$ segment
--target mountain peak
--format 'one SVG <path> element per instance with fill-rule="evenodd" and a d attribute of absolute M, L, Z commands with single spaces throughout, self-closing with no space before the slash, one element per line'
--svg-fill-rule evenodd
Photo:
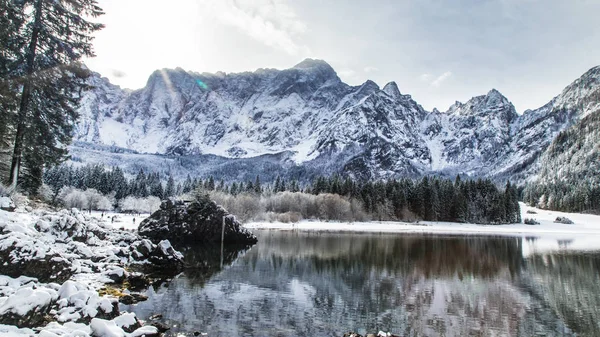
<path fill-rule="evenodd" d="M 367 93 L 371 94 L 370 93 L 380 90 L 380 88 L 375 82 L 371 80 L 367 80 L 367 81 L 363 83 L 360 87 L 359 92 Z"/>
<path fill-rule="evenodd" d="M 333 69 L 328 63 L 323 60 L 307 58 L 302 61 L 294 66 L 293 68 L 296 69 L 301 69 L 320 68 L 324 68 L 322 67 Z"/>
<path fill-rule="evenodd" d="M 324 83 L 328 81 L 339 82 L 341 81 L 337 75 L 334 69 L 326 62 L 322 60 L 317 59 L 313 59 L 307 58 L 290 69 L 282 71 L 287 74 L 290 70 L 294 73 L 299 72 L 304 74 L 311 78 L 315 79 L 319 82 Z"/>
<path fill-rule="evenodd" d="M 497 89 L 493 88 L 487 93 L 487 96 L 495 96 L 499 95 L 502 96 L 502 95 Z"/>
<path fill-rule="evenodd" d="M 514 107 L 510 101 L 496 89 L 491 89 L 487 94 L 474 97 L 469 100 L 465 103 L 457 102 L 451 106 L 447 112 L 449 114 L 466 116 L 469 115 L 479 115 L 499 112 L 505 115 L 505 119 L 509 121 L 513 119 L 516 115 Z"/>
<path fill-rule="evenodd" d="M 512 105 L 508 99 L 497 90 L 496 89 L 492 89 L 484 96 L 485 102 L 485 106 L 492 108 L 493 107 L 500 107 L 508 105 Z"/>
<path fill-rule="evenodd" d="M 401 94 L 397 85 L 394 81 L 391 81 L 384 86 L 383 91 L 390 96 L 394 98 L 397 98 L 402 95 Z"/>

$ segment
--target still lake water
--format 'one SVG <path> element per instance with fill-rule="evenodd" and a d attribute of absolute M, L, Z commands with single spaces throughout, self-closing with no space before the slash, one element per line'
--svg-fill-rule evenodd
<path fill-rule="evenodd" d="M 404 336 L 600 336 L 600 239 L 597 252 L 576 252 L 564 247 L 558 252 L 523 255 L 523 246 L 535 245 L 535 238 L 390 234 L 367 234 L 266 231 L 256 230 L 260 242 L 248 250 L 229 250 L 225 253 L 223 270 L 219 249 L 191 248 L 186 251 L 186 258 L 197 266 L 168 283 L 148 291 L 149 299 L 129 308 L 143 320 L 154 314 L 163 314 L 162 322 L 172 327 L 169 334 L 191 336 L 195 332 L 206 332 L 210 336 L 342 336 L 346 331 L 368 332 L 387 331 Z"/>

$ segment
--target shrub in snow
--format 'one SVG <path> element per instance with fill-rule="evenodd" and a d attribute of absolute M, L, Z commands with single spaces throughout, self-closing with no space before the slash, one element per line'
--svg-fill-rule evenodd
<path fill-rule="evenodd" d="M 568 218 L 566 217 L 560 217 L 560 216 L 556 218 L 554 222 L 556 223 L 567 224 L 573 224 L 574 222 Z"/>
<path fill-rule="evenodd" d="M 145 213 L 152 213 L 160 208 L 161 202 L 159 198 L 154 196 L 150 196 L 145 198 L 138 198 L 133 196 L 129 196 L 119 201 L 119 206 L 122 212 Z"/>
<path fill-rule="evenodd" d="M 85 209 L 87 205 L 87 198 L 83 191 L 71 186 L 64 186 L 59 192 L 58 196 L 58 200 L 67 208 L 72 208 Z"/>
<path fill-rule="evenodd" d="M 44 183 L 38 188 L 37 195 L 41 200 L 47 203 L 51 203 L 53 200 L 54 195 L 51 187 L 48 185 Z"/>
<path fill-rule="evenodd" d="M 523 220 L 524 224 L 531 225 L 538 225 L 540 224 L 536 219 L 532 218 L 526 218 Z"/>
<path fill-rule="evenodd" d="M 264 220 L 269 221 L 296 222 L 296 219 L 313 219 L 357 221 L 365 221 L 367 217 L 360 202 L 356 200 L 333 194 L 321 194 L 317 195 L 285 191 L 270 195 L 258 196 L 254 194 L 244 193 L 233 196 L 222 192 L 212 191 L 209 197 L 243 222 L 252 220 L 259 221 Z M 279 220 L 277 214 L 282 214 Z M 386 213 L 382 208 L 381 213 Z"/>
<path fill-rule="evenodd" d="M 527 210 L 526 213 L 529 214 L 537 214 L 537 212 L 533 210 Z"/>
<path fill-rule="evenodd" d="M 83 210 L 102 210 L 104 211 L 112 209 L 113 200 L 110 200 L 114 197 L 103 195 L 94 189 L 88 189 L 84 191 L 70 186 L 64 186 L 59 192 L 58 199 L 65 208 L 75 208 Z"/>

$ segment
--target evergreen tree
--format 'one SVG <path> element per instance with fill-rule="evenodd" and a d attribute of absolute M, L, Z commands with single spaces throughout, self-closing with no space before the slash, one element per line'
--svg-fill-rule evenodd
<path fill-rule="evenodd" d="M 254 191 L 254 183 L 253 185 L 252 181 L 248 180 L 246 184 L 246 186 L 245 191 L 249 193 L 255 192 Z"/>
<path fill-rule="evenodd" d="M 67 154 L 66 144 L 70 143 L 72 128 L 78 116 L 76 110 L 81 94 L 81 89 L 86 89 L 85 80 L 91 73 L 79 62 L 81 58 L 94 56 L 92 48 L 92 33 L 102 28 L 101 24 L 91 22 L 87 18 L 94 18 L 104 13 L 94 0 L 57 0 L 53 1 L 35 0 L 22 0 L 18 4 L 25 21 L 25 27 L 18 32 L 26 43 L 21 52 L 23 61 L 18 68 L 21 73 L 20 81 L 19 104 L 15 120 L 15 133 L 10 174 L 9 178 L 11 185 L 16 186 L 19 176 L 22 172 L 29 192 L 34 193 L 41 183 L 43 168 L 60 163 Z M 27 170 L 21 171 L 22 164 Z"/>
<path fill-rule="evenodd" d="M 204 188 L 209 191 L 211 191 L 215 190 L 215 184 L 214 177 L 212 176 L 210 176 L 209 179 L 204 182 Z"/>
<path fill-rule="evenodd" d="M 299 192 L 300 190 L 298 183 L 296 180 L 292 180 L 290 183 L 290 187 L 289 188 L 290 192 Z"/>
<path fill-rule="evenodd" d="M 276 178 L 273 188 L 273 192 L 276 193 L 280 191 L 281 185 L 280 177 L 279 174 Z"/>
<path fill-rule="evenodd" d="M 188 173 L 187 177 L 182 186 L 182 193 L 186 193 L 190 192 L 193 188 L 192 184 L 193 185 L 190 175 Z"/>
<path fill-rule="evenodd" d="M 257 195 L 261 195 L 262 193 L 262 189 L 259 176 L 257 175 L 255 180 L 254 187 L 253 185 L 254 189 L 253 192 Z"/>
<path fill-rule="evenodd" d="M 175 189 L 175 184 L 172 175 L 169 175 L 169 176 L 165 189 L 165 197 L 168 198 L 174 196 L 176 192 Z"/>
<path fill-rule="evenodd" d="M 9 178 L 10 165 L 12 154 L 12 144 L 14 137 L 14 127 L 18 102 L 19 81 L 17 79 L 19 73 L 17 71 L 21 54 L 20 52 L 25 45 L 23 37 L 19 32 L 23 29 L 24 21 L 24 16 L 20 8 L 14 0 L 0 0 L 0 46 L 3 46 L 0 50 L 0 164 L 0 182 L 3 182 Z"/>
<path fill-rule="evenodd" d="M 230 194 L 231 194 L 235 196 L 239 193 L 238 186 L 237 182 L 233 182 L 230 189 Z"/>
<path fill-rule="evenodd" d="M 112 169 L 110 181 L 111 180 L 112 189 L 115 193 L 115 197 L 118 201 L 124 198 L 129 194 L 129 184 L 127 180 L 124 175 L 123 171 L 119 167 L 115 167 Z"/>

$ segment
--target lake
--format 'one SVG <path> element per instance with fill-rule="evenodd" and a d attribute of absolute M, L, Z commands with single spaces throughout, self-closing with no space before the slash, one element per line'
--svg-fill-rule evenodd
<path fill-rule="evenodd" d="M 171 327 L 170 335 L 193 336 L 194 332 L 206 333 L 210 336 L 341 336 L 347 331 L 366 332 L 388 331 L 401 336 L 600 336 L 600 240 L 597 251 L 577 251 L 569 248 L 569 241 L 560 242 L 558 250 L 535 252 L 537 238 L 508 237 L 306 232 L 255 230 L 260 242 L 248 250 L 227 249 L 221 259 L 220 248 L 194 247 L 186 249 L 186 258 L 194 267 L 168 283 L 148 289 L 149 300 L 126 308 L 133 311 L 143 320 L 157 313 L 163 315 L 162 321 Z"/>

